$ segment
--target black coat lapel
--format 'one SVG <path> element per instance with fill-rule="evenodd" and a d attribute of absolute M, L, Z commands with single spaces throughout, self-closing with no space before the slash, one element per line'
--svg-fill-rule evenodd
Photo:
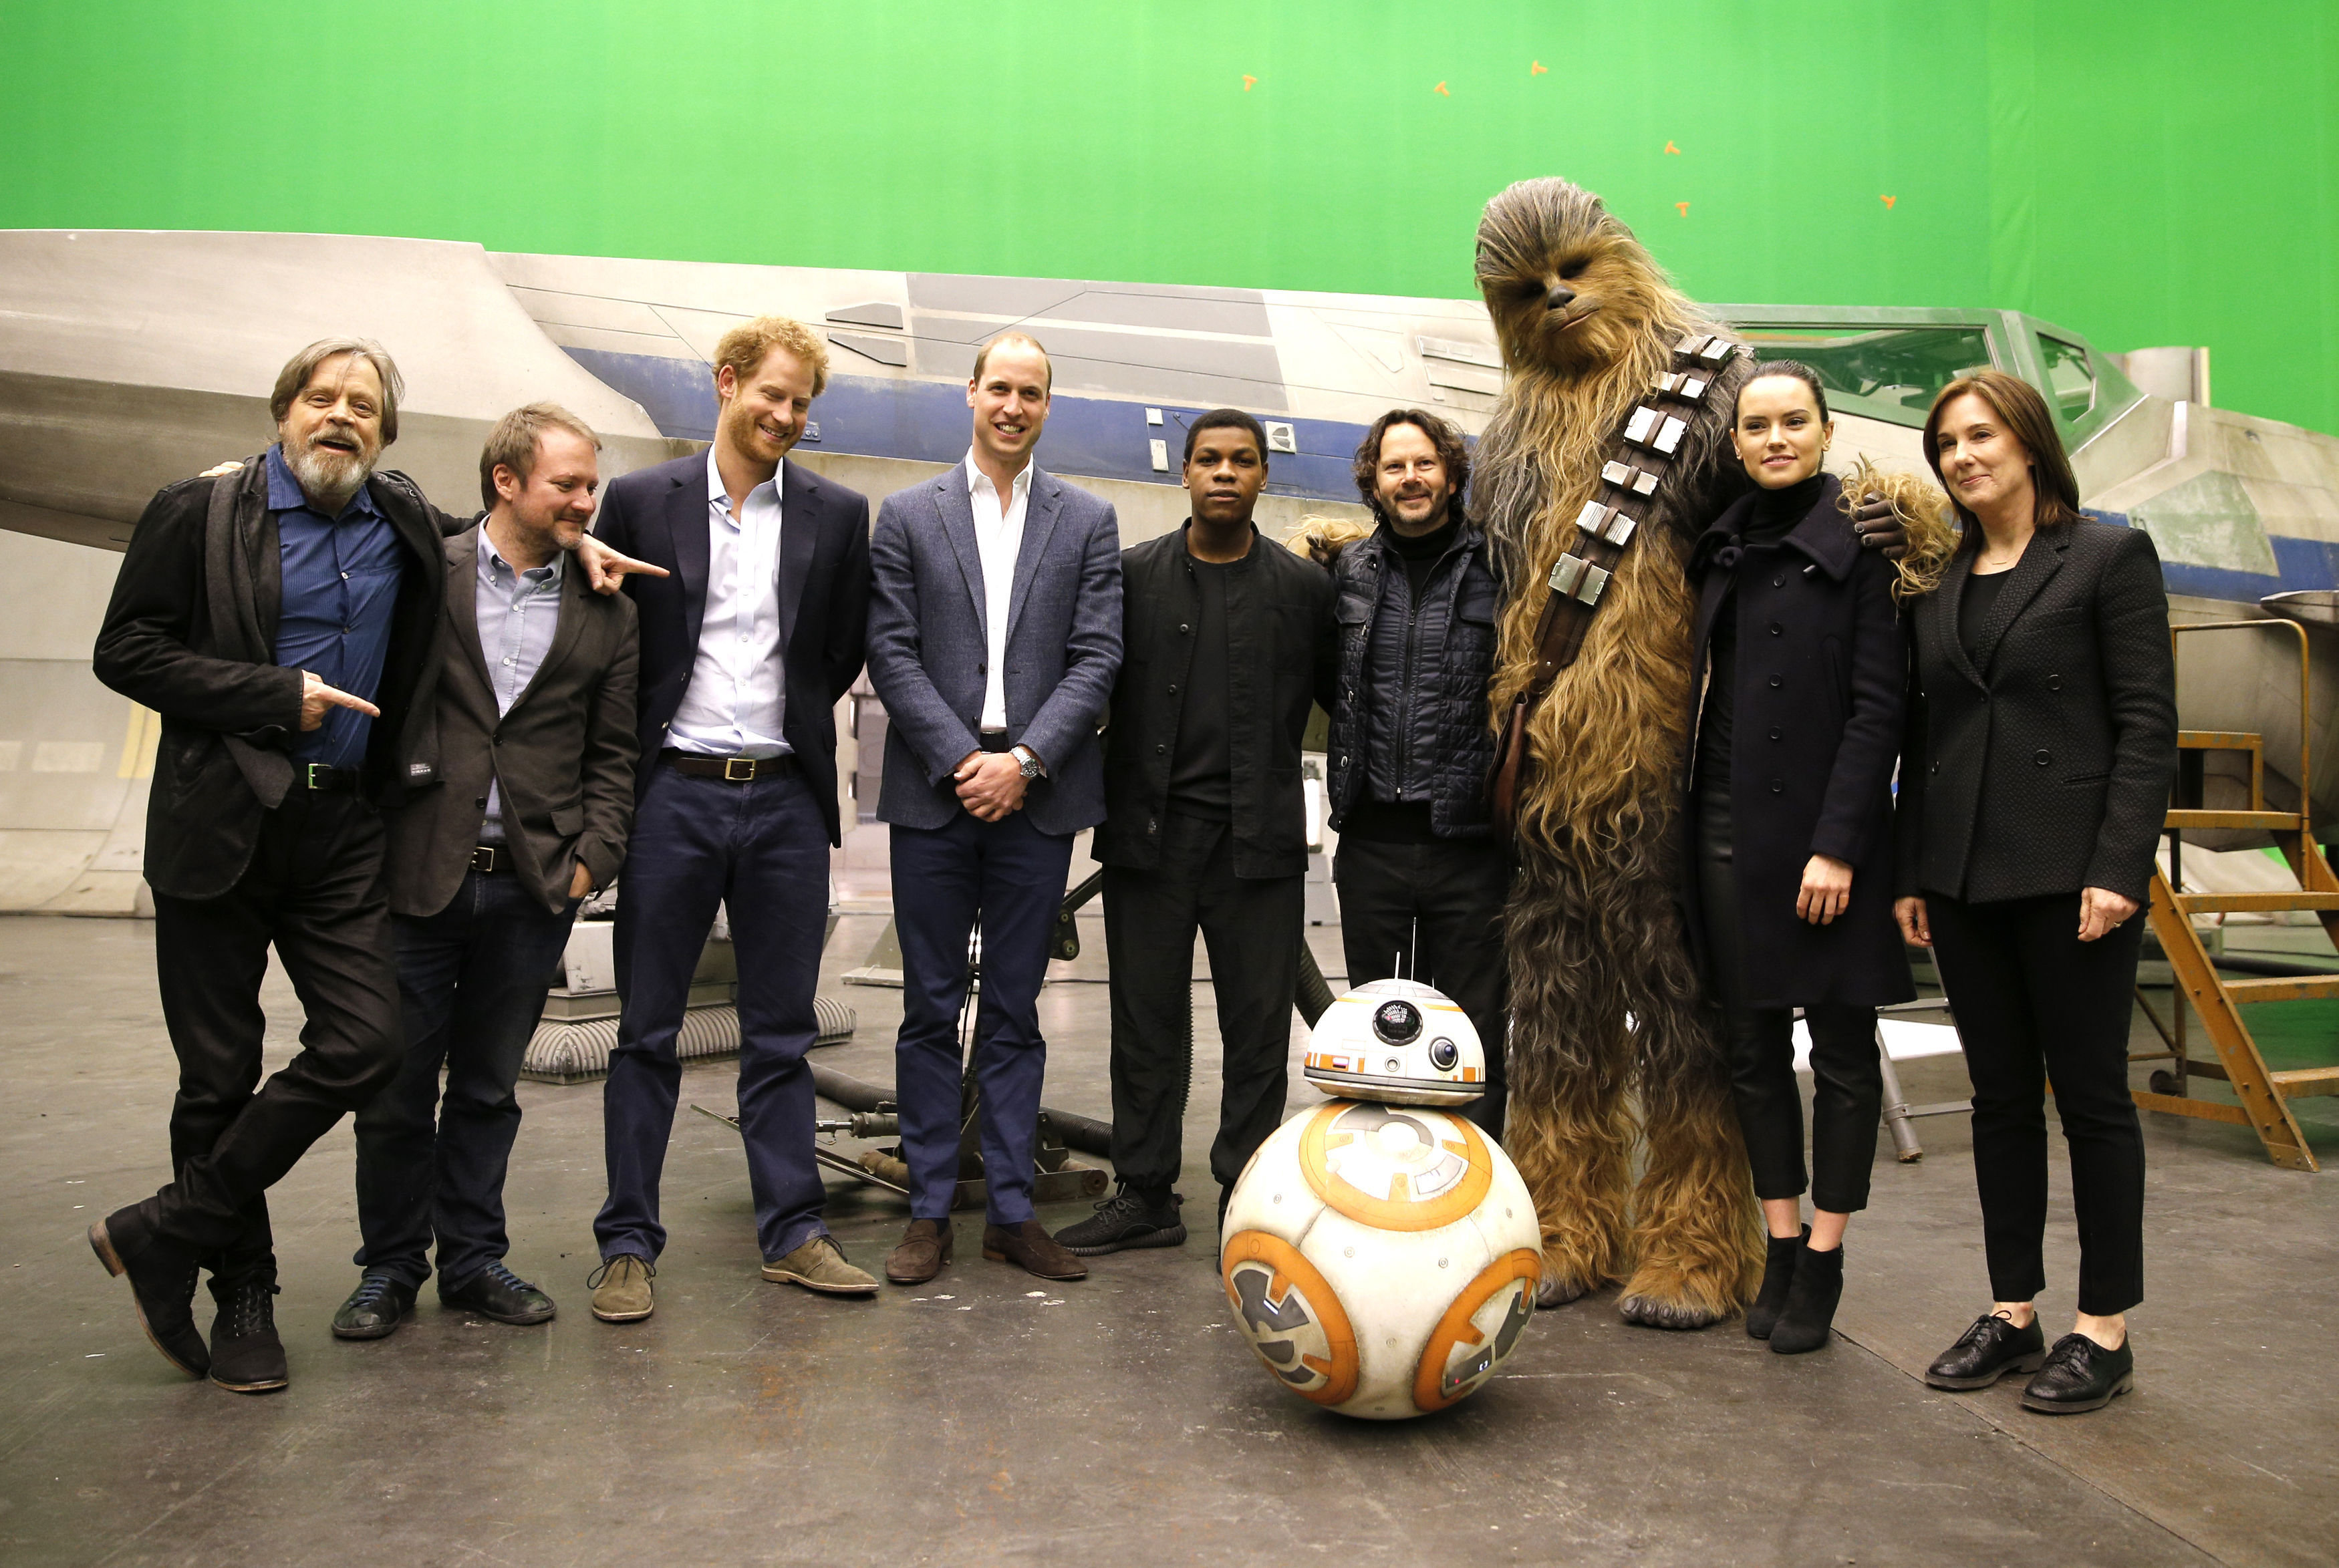
<path fill-rule="evenodd" d="M 1932 607 L 1933 633 L 1940 642 L 1948 662 L 1975 685 L 1987 689 L 1987 683 L 1976 663 L 1969 657 L 1959 632 L 1961 604 L 1975 557 L 1973 552 L 1962 550 L 1953 556 L 1935 593 L 1927 601 Z"/>
<path fill-rule="evenodd" d="M 709 512 L 706 470 L 695 465 L 676 478 L 667 499 L 666 520 L 685 607 L 686 647 L 695 650 L 700 642 L 710 567 Z"/>
<path fill-rule="evenodd" d="M 782 656 L 791 646 L 803 596 L 810 576 L 821 520 L 814 490 L 796 465 L 784 463 L 780 474 L 781 530 L 776 589 Z"/>
<path fill-rule="evenodd" d="M 1972 662 L 1981 672 L 1988 672 L 1996 649 L 2011 624 L 2035 598 L 2050 577 L 2061 567 L 2068 541 L 2063 537 L 2035 533 L 1978 631 Z"/>

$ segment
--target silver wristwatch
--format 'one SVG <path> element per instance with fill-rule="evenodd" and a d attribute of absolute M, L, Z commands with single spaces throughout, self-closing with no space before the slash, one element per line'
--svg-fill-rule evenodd
<path fill-rule="evenodd" d="M 1027 780 L 1041 776 L 1043 771 L 1038 756 L 1026 746 L 1020 744 L 1010 748 L 1010 754 L 1018 761 L 1021 777 Z"/>

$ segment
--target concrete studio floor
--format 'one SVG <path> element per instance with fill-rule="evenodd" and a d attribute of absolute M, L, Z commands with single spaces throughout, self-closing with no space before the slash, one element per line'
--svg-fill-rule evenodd
<path fill-rule="evenodd" d="M 545 1328 L 503 1328 L 424 1304 L 394 1338 L 353 1346 L 330 1338 L 329 1317 L 355 1280 L 350 1133 L 344 1122 L 273 1193 L 291 1389 L 244 1398 L 179 1376 L 143 1340 L 123 1284 L 105 1277 L 81 1237 L 87 1222 L 161 1181 L 172 1074 L 142 922 L 0 920 L 0 991 L 9 1091 L 0 1108 L 0 1560 L 11 1563 L 1247 1563 L 2295 1564 L 2339 1562 L 2339 1391 L 2328 1370 L 2339 1315 L 2339 1186 L 2268 1165 L 2245 1129 L 2150 1116 L 2149 1303 L 2135 1316 L 2139 1390 L 2100 1415 L 2058 1421 L 2021 1412 L 2014 1382 L 1969 1398 L 1929 1392 L 1916 1376 L 1983 1305 L 1986 1291 L 1964 1118 L 1924 1120 L 1921 1164 L 1880 1159 L 1873 1206 L 1852 1228 L 1841 1339 L 1819 1355 L 1780 1358 L 1732 1326 L 1693 1336 L 1624 1327 L 1604 1297 L 1539 1317 L 1494 1386 L 1444 1417 L 1379 1426 L 1325 1415 L 1272 1386 L 1231 1328 L 1212 1270 L 1206 1152 L 1218 1087 L 1205 1046 L 1187 1129 L 1188 1194 L 1199 1233 L 1185 1247 L 1100 1259 L 1089 1281 L 1055 1290 L 979 1257 L 977 1218 L 961 1217 L 957 1263 L 931 1287 L 842 1302 L 761 1281 L 736 1135 L 686 1109 L 673 1131 L 656 1317 L 617 1328 L 587 1312 L 591 1218 L 603 1191 L 599 1088 L 522 1085 L 527 1117 L 508 1187 L 516 1268 L 556 1295 L 562 1316 Z M 1100 931 L 1088 919 L 1089 953 L 1044 994 L 1053 1105 L 1108 1116 Z M 875 1267 L 903 1218 L 887 1197 L 838 1180 L 829 1218 L 856 1262 Z M 886 1081 L 897 991 L 834 988 L 862 1016 L 857 1039 L 823 1054 L 841 1070 Z M 2048 1324 L 2068 1326 L 2074 1257 L 2059 1149 Z M 1912 1100 L 1962 1097 L 1961 1058 L 1903 1064 Z M 850 914 L 830 947 L 829 978 L 862 961 L 883 917 Z M 733 1109 L 730 1063 L 689 1070 L 684 1102 Z M 272 1062 L 288 1053 L 299 1017 L 281 978 L 271 979 Z M 2339 1124 L 2329 1100 L 2304 1106 L 2319 1155 L 2339 1163 Z M 1310 933 L 1337 973 L 1337 932 Z M 1216 1039 L 1204 986 L 1196 1033 Z M 1294 1073 L 1293 1109 L 1317 1099 Z"/>

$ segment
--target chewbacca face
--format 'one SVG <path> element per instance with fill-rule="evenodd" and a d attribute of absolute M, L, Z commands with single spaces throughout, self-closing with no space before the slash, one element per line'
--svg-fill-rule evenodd
<path fill-rule="evenodd" d="M 1650 329 L 1666 286 L 1663 275 L 1627 226 L 1606 212 L 1599 198 L 1562 179 L 1547 178 L 1517 182 L 1489 202 L 1477 233 L 1475 275 L 1509 364 L 1518 368 L 1538 367 L 1571 375 L 1589 374 L 1616 361 Z"/>

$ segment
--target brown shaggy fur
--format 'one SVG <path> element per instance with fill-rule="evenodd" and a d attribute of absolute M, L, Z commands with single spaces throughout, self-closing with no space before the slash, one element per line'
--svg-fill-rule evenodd
<path fill-rule="evenodd" d="M 1848 516 L 1861 498 L 1874 493 L 1890 501 L 1908 540 L 1905 553 L 1894 563 L 1897 576 L 1891 590 L 1897 603 L 1930 593 L 1936 588 L 1959 538 L 1948 498 L 1938 487 L 1920 475 L 1878 468 L 1864 457 L 1842 478 L 1841 504 Z"/>
<path fill-rule="evenodd" d="M 1742 354 L 1686 440 L 1650 515 L 1610 582 L 1580 656 L 1552 685 L 1531 723 L 1515 842 L 1519 870 L 1508 914 L 1512 1018 L 1506 1145 L 1535 1197 L 1545 1238 L 1547 1304 L 1626 1277 L 1621 1309 L 1633 1321 L 1696 1328 L 1735 1312 L 1751 1297 L 1762 1263 L 1761 1232 L 1719 1041 L 1684 941 L 1674 896 L 1680 774 L 1688 741 L 1692 592 L 1683 569 L 1689 540 L 1748 483 L 1726 444 L 1733 395 L 1752 357 Z M 1508 588 L 1492 706 L 1500 716 L 1528 685 L 1549 568 L 1575 538 L 1574 522 L 1622 425 L 1689 330 L 1714 331 L 1597 197 L 1561 180 L 1515 184 L 1489 203 L 1478 233 L 1477 274 L 1510 373 L 1496 413 L 1479 446 L 1472 510 L 1485 528 Z M 1627 1196 L 1633 1120 L 1627 1095 L 1638 1103 L 1644 1172 Z"/>

